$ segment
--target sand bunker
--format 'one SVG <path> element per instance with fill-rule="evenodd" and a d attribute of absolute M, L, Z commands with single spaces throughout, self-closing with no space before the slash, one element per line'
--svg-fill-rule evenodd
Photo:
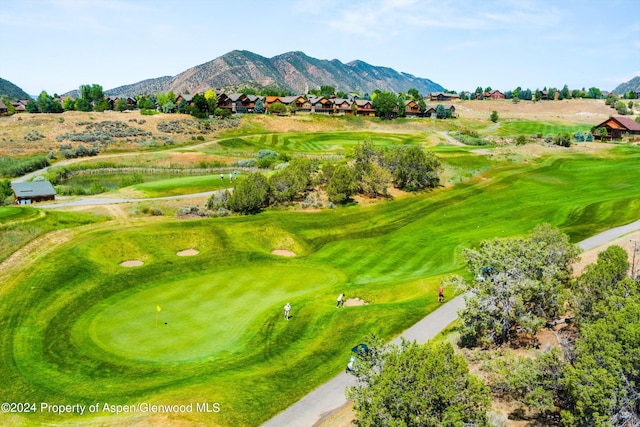
<path fill-rule="evenodd" d="M 133 267 L 142 266 L 144 263 L 140 260 L 130 260 L 120 263 L 120 266 L 127 267 Z"/>
<path fill-rule="evenodd" d="M 179 256 L 194 256 L 199 254 L 199 251 L 195 249 L 185 249 L 187 250 L 178 251 L 177 254 Z"/>
<path fill-rule="evenodd" d="M 283 249 L 276 249 L 271 252 L 271 253 L 275 255 L 283 256 L 288 257 L 295 257 L 296 255 L 295 253 L 289 250 Z"/>
<path fill-rule="evenodd" d="M 360 306 L 367 305 L 367 304 L 364 300 L 357 298 L 350 298 L 352 299 L 348 299 L 344 302 L 344 306 Z"/>

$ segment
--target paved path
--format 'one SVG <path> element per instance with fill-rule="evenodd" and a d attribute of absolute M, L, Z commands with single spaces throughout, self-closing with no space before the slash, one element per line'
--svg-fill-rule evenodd
<path fill-rule="evenodd" d="M 355 376 L 348 374 L 342 373 L 326 383 L 317 388 L 284 411 L 265 423 L 262 427 L 310 427 L 316 424 L 347 403 L 345 392 L 347 386 L 355 385 Z M 464 300 L 462 296 L 458 296 L 428 315 L 391 342 L 399 345 L 401 337 L 423 343 L 431 339 L 457 318 L 457 310 L 464 306 Z"/>
<path fill-rule="evenodd" d="M 262 427 L 311 427 L 316 425 L 347 403 L 345 392 L 346 387 L 355 385 L 355 378 L 351 375 L 342 373 L 315 389 L 300 400 L 262 425 Z M 464 306 L 464 299 L 461 295 L 443 305 L 394 339 L 392 343 L 397 344 L 401 342 L 401 337 L 423 343 L 431 339 L 457 318 L 457 311 Z M 595 248 L 615 239 L 640 229 L 640 220 L 626 225 L 610 229 L 577 244 L 584 250 L 589 250 Z"/>
<path fill-rule="evenodd" d="M 213 191 L 210 191 L 198 193 L 151 198 L 134 199 L 120 198 L 90 197 L 86 197 L 78 199 L 68 200 L 63 197 L 58 197 L 55 202 L 51 203 L 30 205 L 33 207 L 45 209 L 51 209 L 63 207 L 78 206 L 106 205 L 111 204 L 142 202 L 146 202 L 160 200 L 168 200 L 183 199 L 201 197 L 209 197 L 217 192 L 222 192 L 225 190 L 217 190 Z M 228 191 L 232 191 L 233 189 L 229 187 Z"/>

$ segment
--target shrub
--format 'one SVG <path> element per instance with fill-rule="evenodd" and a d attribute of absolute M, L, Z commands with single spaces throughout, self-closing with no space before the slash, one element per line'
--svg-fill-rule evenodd
<path fill-rule="evenodd" d="M 527 142 L 527 140 L 525 136 L 523 135 L 521 135 L 517 137 L 515 143 L 520 146 L 521 145 L 525 145 Z"/>
<path fill-rule="evenodd" d="M 201 209 L 197 206 L 183 206 L 178 209 L 177 216 L 204 217 L 209 217 L 211 214 L 207 210 Z"/>
<path fill-rule="evenodd" d="M 559 146 L 566 147 L 570 147 L 571 145 L 571 139 L 568 133 L 563 133 L 565 134 L 560 134 L 556 135 L 553 140 L 554 144 Z"/>
<path fill-rule="evenodd" d="M 34 129 L 30 131 L 25 135 L 24 139 L 27 141 L 37 141 L 45 138 L 45 135 L 41 134 L 39 131 Z"/>
<path fill-rule="evenodd" d="M 278 152 L 271 150 L 266 149 L 262 149 L 258 151 L 257 158 L 260 159 L 266 157 L 276 157 L 278 156 Z"/>
<path fill-rule="evenodd" d="M 235 165 L 241 167 L 252 167 L 256 166 L 256 159 L 244 159 L 236 162 Z"/>
<path fill-rule="evenodd" d="M 211 210 L 218 210 L 222 208 L 228 208 L 228 203 L 230 195 L 229 191 L 225 190 L 224 192 L 217 192 L 211 195 L 206 204 L 206 207 Z"/>

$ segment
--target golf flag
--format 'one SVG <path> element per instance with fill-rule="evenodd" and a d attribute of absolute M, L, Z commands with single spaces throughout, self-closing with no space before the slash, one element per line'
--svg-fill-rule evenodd
<path fill-rule="evenodd" d="M 158 304 L 156 307 L 156 311 L 159 312 L 161 311 L 161 308 Z"/>

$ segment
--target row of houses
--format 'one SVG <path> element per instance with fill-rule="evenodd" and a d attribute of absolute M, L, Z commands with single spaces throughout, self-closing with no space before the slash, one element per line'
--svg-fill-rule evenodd
<path fill-rule="evenodd" d="M 352 98 L 336 98 L 310 95 L 306 97 L 300 96 L 270 96 L 262 97 L 255 95 L 247 95 L 239 93 L 227 94 L 221 93 L 218 97 L 218 106 L 234 113 L 253 113 L 258 100 L 262 101 L 266 110 L 274 103 L 281 103 L 288 107 L 290 111 L 298 113 L 332 114 L 358 116 L 375 116 L 376 111 L 371 100 Z M 407 117 L 436 117 L 436 106 L 427 106 L 422 112 L 419 105 L 415 100 L 405 100 L 404 112 Z M 451 117 L 455 117 L 455 107 L 450 104 L 442 105 Z M 182 94 L 175 102 L 182 102 Z M 396 107 L 394 112 L 397 116 L 399 112 Z"/>
<path fill-rule="evenodd" d="M 12 101 L 10 104 L 15 108 L 16 112 L 22 112 L 26 111 L 26 106 L 29 101 L 28 99 L 21 99 L 16 101 Z M 8 108 L 0 99 L 0 114 L 5 114 L 8 112 Z"/>

